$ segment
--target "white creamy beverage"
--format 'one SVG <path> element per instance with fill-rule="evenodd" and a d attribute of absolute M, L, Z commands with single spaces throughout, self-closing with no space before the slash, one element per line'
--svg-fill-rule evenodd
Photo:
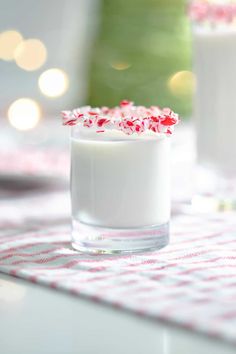
<path fill-rule="evenodd" d="M 72 215 L 74 219 L 86 224 L 102 227 L 115 228 L 133 228 L 164 224 L 168 222 L 170 215 L 170 170 L 169 151 L 170 139 L 163 134 L 156 137 L 150 136 L 134 138 L 118 132 L 110 132 L 107 138 L 103 136 L 102 140 L 96 139 L 95 133 L 91 138 L 72 138 L 71 145 L 71 164 L 72 168 L 71 175 Z"/>
<path fill-rule="evenodd" d="M 193 32 L 193 63 L 197 81 L 197 89 L 194 104 L 194 112 L 197 136 L 197 150 L 198 160 L 200 164 L 213 168 L 223 173 L 230 173 L 236 171 L 236 29 L 221 27 L 212 28 L 196 28 Z"/>

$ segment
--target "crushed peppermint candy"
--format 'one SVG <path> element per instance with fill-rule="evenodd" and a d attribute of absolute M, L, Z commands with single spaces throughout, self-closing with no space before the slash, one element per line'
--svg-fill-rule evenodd
<path fill-rule="evenodd" d="M 160 133 L 168 135 L 172 135 L 174 126 L 179 122 L 179 116 L 170 109 L 168 108 L 161 108 L 157 106 L 152 106 L 148 108 L 141 106 L 135 106 L 132 101 L 123 100 L 118 107 L 108 108 L 109 107 L 94 108 L 87 106 L 82 107 L 69 111 L 61 111 L 64 126 L 65 125 L 73 126 L 79 124 L 87 128 L 93 128 L 98 133 L 102 133 L 109 129 L 115 129 L 123 132 L 128 135 L 135 134 L 141 134 L 147 131 L 151 131 L 155 133 Z"/>
<path fill-rule="evenodd" d="M 207 22 L 213 25 L 220 24 L 229 24 L 235 21 L 236 13 L 236 4 L 230 1 L 226 3 L 222 2 L 223 3 L 215 3 L 211 1 L 203 0 L 194 0 L 189 3 L 188 9 L 188 14 L 190 19 L 194 22 L 198 23 L 202 23 Z"/>

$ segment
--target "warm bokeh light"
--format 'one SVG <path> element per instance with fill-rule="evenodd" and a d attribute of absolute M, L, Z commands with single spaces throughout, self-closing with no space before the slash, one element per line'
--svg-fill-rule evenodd
<path fill-rule="evenodd" d="M 35 101 L 31 99 L 27 98 L 20 98 L 12 103 L 9 108 L 8 111 L 8 118 L 11 125 L 15 128 L 19 130 L 28 130 L 34 128 L 38 123 L 40 119 L 41 113 L 40 107 L 38 103 Z"/>
<path fill-rule="evenodd" d="M 53 68 L 48 70 L 47 70 L 41 74 L 39 78 L 38 83 L 40 89 L 43 94 L 49 97 L 58 97 L 64 94 L 68 88 L 69 82 L 67 74 L 62 70 L 57 68 Z"/>
<path fill-rule="evenodd" d="M 7 31 L 0 33 L 0 59 L 2 59 L 8 61 L 13 60 L 14 58 L 14 52 L 16 48 L 20 43 L 23 39 L 22 35 L 18 32 L 14 30 L 10 30 L 8 31 Z"/>
<path fill-rule="evenodd" d="M 28 71 L 31 71 L 39 69 L 45 62 L 47 58 L 47 51 L 45 45 L 40 40 L 36 39 L 29 39 L 21 42 L 16 48 L 14 53 L 14 57 L 17 65 L 21 68 Z"/>
<path fill-rule="evenodd" d="M 178 97 L 183 96 L 191 96 L 194 92 L 196 85 L 196 79 L 194 75 L 191 71 L 179 71 L 169 78 L 168 83 L 168 87 L 173 95 Z"/>
<path fill-rule="evenodd" d="M 126 62 L 115 62 L 110 64 L 113 69 L 120 71 L 128 69 L 131 65 L 130 63 Z"/>

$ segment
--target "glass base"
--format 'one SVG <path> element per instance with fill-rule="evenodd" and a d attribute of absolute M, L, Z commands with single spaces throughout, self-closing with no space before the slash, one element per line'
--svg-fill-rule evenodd
<path fill-rule="evenodd" d="M 72 221 L 72 247 L 77 250 L 85 253 L 94 254 L 122 254 L 152 251 L 160 249 L 167 245 L 169 242 L 169 222 L 161 225 L 155 225 L 150 227 L 136 228 L 129 228 L 125 229 L 121 228 L 104 228 L 86 225 L 74 219 Z"/>

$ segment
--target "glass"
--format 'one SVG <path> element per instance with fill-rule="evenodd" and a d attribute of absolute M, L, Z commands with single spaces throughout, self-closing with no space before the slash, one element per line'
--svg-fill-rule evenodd
<path fill-rule="evenodd" d="M 165 136 L 154 137 L 126 135 L 117 131 L 112 133 L 92 134 L 89 129 L 85 132 L 78 125 L 72 127 L 71 146 L 71 190 L 72 212 L 72 245 L 76 250 L 92 253 L 128 253 L 159 249 L 168 244 L 169 236 L 170 201 L 170 138 Z"/>
<path fill-rule="evenodd" d="M 197 201 L 202 200 L 205 204 L 208 198 L 216 200 L 208 205 L 213 205 L 217 209 L 234 208 L 236 199 L 235 187 L 232 189 L 236 181 L 236 141 L 235 137 L 236 123 L 236 102 L 235 98 L 236 86 L 236 61 L 235 63 L 236 49 L 235 2 L 231 1 L 192 1 L 190 6 L 192 6 L 192 12 L 190 12 L 193 21 L 192 26 L 193 50 L 193 68 L 197 81 L 197 87 L 194 102 L 194 117 L 196 130 L 197 148 L 197 156 L 198 162 L 196 191 L 202 198 L 197 197 Z"/>

